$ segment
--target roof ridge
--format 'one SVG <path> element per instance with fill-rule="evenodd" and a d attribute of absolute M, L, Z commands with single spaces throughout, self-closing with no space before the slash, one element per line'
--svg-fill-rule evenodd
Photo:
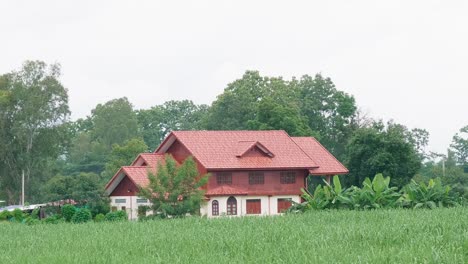
<path fill-rule="evenodd" d="M 290 135 L 286 133 L 286 134 L 293 143 L 312 161 L 313 165 L 314 163 L 314 168 L 317 168 L 321 167 L 317 164 L 316 163 L 312 158 L 313 157 L 310 157 L 304 149 L 298 144 L 297 143 Z M 306 136 L 305 138 L 307 138 Z"/>

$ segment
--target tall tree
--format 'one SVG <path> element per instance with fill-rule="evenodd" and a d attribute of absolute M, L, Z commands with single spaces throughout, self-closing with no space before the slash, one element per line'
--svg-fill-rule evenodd
<path fill-rule="evenodd" d="M 167 155 L 164 164 L 158 164 L 158 168 L 157 175 L 149 175 L 150 185 L 146 188 L 142 188 L 140 194 L 148 199 L 152 202 L 153 212 L 164 218 L 167 217 L 183 217 L 187 214 L 199 214 L 200 207 L 204 200 L 204 191 L 200 188 L 207 183 L 209 174 L 204 175 L 200 175 L 195 162 L 192 157 L 187 158 L 179 167 L 176 162 L 171 156 Z"/>
<path fill-rule="evenodd" d="M 142 139 L 136 138 L 125 142 L 122 146 L 117 144 L 114 144 L 107 163 L 106 164 L 105 169 L 102 173 L 102 181 L 106 182 L 119 170 L 121 166 L 128 166 L 135 158 L 139 154 L 147 151 L 148 147 Z"/>
<path fill-rule="evenodd" d="M 408 132 L 406 128 L 400 125 L 389 122 L 386 126 L 381 122 L 377 122 L 370 127 L 361 128 L 356 131 L 347 147 L 347 166 L 350 172 L 349 175 L 344 176 L 345 181 L 349 184 L 359 186 L 364 180 L 367 177 L 372 179 L 376 174 L 381 173 L 391 177 L 392 185 L 402 187 L 410 181 L 419 169 L 421 164 L 421 160 L 414 146 L 408 137 Z"/>
<path fill-rule="evenodd" d="M 169 132 L 177 130 L 190 130 L 203 129 L 202 120 L 207 111 L 207 105 L 197 105 L 189 100 L 183 100 L 181 101 L 168 101 L 161 105 L 157 105 L 147 110 L 139 110 L 137 113 L 138 120 L 142 136 L 151 150 L 154 150 L 166 136 Z"/>
<path fill-rule="evenodd" d="M 126 97 L 123 98 L 115 99 L 102 104 L 97 105 L 95 109 L 93 109 L 91 118 L 94 126 L 93 125 L 92 135 L 93 139 L 102 144 L 108 149 L 110 150 L 113 144 L 121 144 L 130 139 L 138 137 L 138 125 L 136 113 L 133 111 L 133 107 Z"/>
<path fill-rule="evenodd" d="M 357 112 L 357 109 L 354 97 L 342 91 L 337 90 L 330 78 L 324 78 L 322 75 L 318 74 L 313 77 L 306 75 L 301 78 L 297 84 L 299 91 L 299 97 L 300 107 L 303 115 L 307 117 L 309 127 L 320 134 L 320 140 L 322 144 L 341 160 L 344 157 L 345 147 L 355 128 L 354 124 Z"/>
<path fill-rule="evenodd" d="M 14 71 L 1 77 L 0 88 L 0 100 L 3 105 L 0 109 L 1 141 L 3 148 L 7 150 L 2 153 L 0 160 L 3 174 L 0 178 L 7 194 L 10 203 L 17 202 L 21 188 L 21 174 L 24 173 L 27 193 L 32 194 L 38 190 L 37 186 L 43 179 L 45 175 L 43 170 L 50 160 L 54 160 L 61 153 L 63 144 L 65 140 L 65 133 L 64 124 L 69 117 L 68 98 L 67 91 L 59 81 L 60 73 L 60 65 L 56 64 L 49 65 L 40 61 L 27 61 L 19 71 Z M 34 201 L 35 197 L 25 196 Z"/>
<path fill-rule="evenodd" d="M 455 134 L 452 140 L 451 148 L 452 148 L 455 154 L 457 161 L 458 164 L 463 165 L 468 165 L 468 126 L 464 126 L 466 127 L 461 128 L 458 133 Z"/>

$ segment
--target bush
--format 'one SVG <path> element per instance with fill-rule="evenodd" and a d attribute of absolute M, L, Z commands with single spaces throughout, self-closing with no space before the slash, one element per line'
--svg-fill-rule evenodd
<path fill-rule="evenodd" d="M 451 191 L 451 187 L 442 185 L 440 179 L 430 180 L 428 184 L 413 181 L 398 192 L 398 188 L 389 186 L 390 181 L 390 177 L 384 178 L 382 174 L 377 174 L 372 181 L 367 177 L 363 183 L 363 188 L 353 186 L 347 189 L 342 189 L 338 176 L 333 177 L 333 186 L 326 182 L 323 187 L 319 185 L 315 190 L 313 195 L 302 189 L 305 202 L 300 204 L 296 203 L 287 211 L 291 213 L 303 212 L 312 209 L 318 210 L 323 209 L 371 209 L 400 207 L 413 208 L 429 208 L 453 206 L 460 204 L 461 200 L 456 197 Z"/>
<path fill-rule="evenodd" d="M 9 211 L 5 210 L 5 211 L 0 212 L 0 221 L 4 221 L 8 220 L 14 216 Z"/>
<path fill-rule="evenodd" d="M 110 212 L 106 214 L 105 219 L 107 221 L 124 221 L 128 220 L 128 217 L 126 211 L 125 211 L 119 210 L 121 211 Z"/>
<path fill-rule="evenodd" d="M 92 215 L 89 209 L 83 208 L 76 211 L 72 218 L 72 222 L 75 223 L 83 223 L 88 222 L 92 220 Z"/>
<path fill-rule="evenodd" d="M 22 223 L 26 216 L 23 212 L 23 211 L 17 208 L 11 213 L 12 215 L 12 216 L 9 220 L 12 222 Z"/>
<path fill-rule="evenodd" d="M 448 186 L 443 186 L 441 182 L 440 178 L 430 179 L 427 185 L 423 182 L 417 183 L 414 180 L 409 184 L 403 188 L 403 195 L 401 201 L 402 206 L 406 207 L 415 208 L 428 208 L 432 209 L 438 207 L 442 207 L 453 206 L 458 205 L 457 201 L 457 197 L 451 192 L 451 188 Z"/>
<path fill-rule="evenodd" d="M 76 207 L 70 204 L 65 204 L 67 205 L 63 205 L 61 209 L 61 213 L 66 222 L 70 222 L 72 218 L 75 214 L 77 210 Z"/>
<path fill-rule="evenodd" d="M 105 215 L 101 213 L 100 213 L 96 215 L 94 221 L 97 222 L 101 222 L 105 221 Z"/>
<path fill-rule="evenodd" d="M 64 222 L 64 220 L 60 215 L 56 214 L 46 218 L 47 219 L 43 220 L 46 224 L 56 224 Z"/>

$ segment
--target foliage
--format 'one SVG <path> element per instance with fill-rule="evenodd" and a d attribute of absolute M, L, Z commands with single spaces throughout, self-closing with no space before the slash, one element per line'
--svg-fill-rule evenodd
<path fill-rule="evenodd" d="M 83 223 L 88 222 L 92 220 L 92 215 L 88 208 L 81 208 L 76 211 L 71 220 L 72 220 L 73 223 Z"/>
<path fill-rule="evenodd" d="M 68 204 L 64 204 L 61 209 L 61 213 L 64 219 L 68 222 L 70 222 L 77 211 L 76 207 L 74 205 Z"/>
<path fill-rule="evenodd" d="M 465 126 L 459 130 L 459 133 L 456 133 L 453 138 L 452 141 L 451 147 L 454 151 L 458 164 L 463 165 L 468 165 L 468 126 Z"/>
<path fill-rule="evenodd" d="M 457 205 L 456 198 L 450 191 L 452 189 L 448 186 L 443 186 L 440 179 L 436 178 L 437 179 L 431 179 L 427 185 L 423 182 L 417 183 L 413 180 L 411 183 L 404 187 L 403 192 L 402 200 L 403 206 L 414 208 L 426 207 L 427 208 L 433 209 L 437 207 L 441 207 L 452 206 Z"/>
<path fill-rule="evenodd" d="M 109 212 L 105 215 L 105 220 L 108 221 L 112 222 L 117 221 L 126 221 L 128 220 L 128 216 L 126 212 L 127 211 L 120 210 L 119 211 Z"/>
<path fill-rule="evenodd" d="M 110 151 L 113 144 L 121 144 L 126 141 L 138 137 L 138 124 L 136 114 L 133 110 L 133 107 L 126 97 L 116 99 L 109 101 L 104 104 L 98 104 L 95 109 L 92 110 L 92 119 L 93 123 L 92 138 L 106 147 Z"/>
<path fill-rule="evenodd" d="M 96 215 L 94 219 L 95 222 L 102 222 L 106 220 L 106 218 L 104 214 L 100 213 Z"/>
<path fill-rule="evenodd" d="M 20 225 L 0 225 L 0 233 L 5 239 L 0 239 L 0 263 L 145 263 L 331 263 L 448 263 L 459 264 L 466 263 L 466 243 L 468 222 L 462 220 L 468 217 L 468 207 L 459 207 L 430 210 L 407 210 L 399 209 L 358 211 L 340 210 L 317 211 L 299 215 L 287 215 L 279 217 L 248 217 L 209 219 L 195 217 L 168 221 L 128 222 L 107 222 L 98 224 L 72 225 L 63 224 L 34 226 L 26 228 Z M 32 241 L 20 245 L 7 238 L 14 238 L 20 241 Z M 73 254 L 63 248 L 63 244 L 73 250 Z M 32 240 L 40 238 L 40 243 Z"/>
<path fill-rule="evenodd" d="M 306 75 L 299 80 L 293 78 L 289 81 L 285 80 L 280 77 L 265 77 L 254 71 L 247 71 L 242 78 L 228 84 L 224 91 L 211 106 L 205 119 L 206 129 L 219 130 L 268 129 L 282 129 L 294 136 L 315 136 L 320 137 L 322 143 L 334 154 L 339 158 L 343 158 L 344 148 L 356 125 L 354 121 L 357 108 L 353 97 L 337 89 L 329 78 L 325 78 L 318 74 L 314 77 Z"/>
<path fill-rule="evenodd" d="M 365 127 L 357 130 L 350 141 L 347 147 L 347 167 L 350 172 L 346 177 L 345 180 L 348 185 L 359 185 L 366 178 L 372 179 L 378 173 L 382 173 L 391 177 L 391 184 L 400 188 L 409 182 L 420 168 L 420 157 L 416 151 L 412 142 L 409 138 L 409 134 L 407 129 L 399 124 L 389 123 L 386 126 L 380 122 L 376 122 L 370 127 Z"/>
<path fill-rule="evenodd" d="M 65 219 L 60 217 L 60 215 L 56 214 L 51 216 L 50 216 L 46 218 L 46 219 L 42 221 L 47 224 L 57 224 L 61 223 L 65 221 Z"/>
<path fill-rule="evenodd" d="M 207 183 L 209 175 L 199 175 L 198 169 L 196 164 L 192 157 L 188 157 L 179 167 L 176 162 L 170 155 L 166 155 L 164 164 L 160 163 L 158 165 L 157 175 L 149 174 L 149 178 L 150 182 L 148 187 L 142 188 L 140 194 L 152 202 L 153 210 L 154 214 L 159 214 L 163 217 L 182 217 L 188 214 L 197 214 L 204 199 L 204 191 L 199 188 Z"/>
<path fill-rule="evenodd" d="M 126 166 L 130 165 L 137 155 L 146 151 L 147 153 L 148 147 L 143 140 L 138 138 L 134 138 L 125 142 L 122 146 L 115 144 L 112 146 L 112 150 L 109 156 L 108 161 L 105 166 L 105 170 L 102 173 L 102 177 L 104 183 L 111 179 L 114 174 L 119 170 L 121 166 Z"/>
<path fill-rule="evenodd" d="M 369 209 L 388 208 L 392 208 L 397 206 L 398 199 L 402 196 L 398 192 L 398 187 L 389 187 L 390 181 L 390 177 L 384 178 L 382 174 L 377 174 L 372 181 L 368 178 L 364 180 L 362 189 L 354 186 L 349 189 L 348 194 L 350 200 L 350 204 L 356 209 Z"/>
<path fill-rule="evenodd" d="M 103 185 L 100 180 L 99 176 L 93 173 L 80 173 L 73 176 L 67 176 L 57 175 L 51 178 L 45 185 L 44 189 L 47 194 L 47 198 L 51 201 L 54 201 L 71 199 L 83 206 L 86 205 L 91 211 L 93 215 L 100 213 L 105 213 L 109 211 L 109 198 L 104 194 Z"/>
<path fill-rule="evenodd" d="M 51 164 L 61 153 L 66 143 L 66 132 L 63 126 L 69 117 L 68 100 L 67 91 L 59 81 L 60 73 L 60 65 L 56 64 L 50 65 L 40 61 L 26 61 L 20 70 L 0 76 L 0 143 L 2 147 L 0 151 L 0 184 L 8 196 L 10 203 L 17 203 L 16 198 L 19 194 L 21 183 L 21 175 L 24 171 L 27 198 L 40 196 L 39 187 L 41 182 L 48 177 L 48 170 Z M 34 197 L 29 200 L 34 201 Z"/>
<path fill-rule="evenodd" d="M 324 180 L 325 185 L 318 185 L 313 194 L 309 194 L 305 189 L 302 196 L 305 202 L 300 204 L 296 204 L 287 211 L 290 213 L 297 213 L 310 210 L 335 209 L 374 209 L 385 208 L 408 207 L 413 208 L 426 207 L 430 208 L 441 207 L 454 206 L 458 204 L 457 197 L 450 193 L 450 187 L 442 185 L 440 179 L 430 180 L 427 186 L 423 182 L 419 183 L 413 181 L 399 191 L 397 187 L 390 187 L 390 177 L 385 177 L 381 174 L 377 174 L 372 181 L 368 178 L 364 180 L 362 188 L 354 186 L 343 189 L 338 176 L 333 176 L 333 186 Z"/>
<path fill-rule="evenodd" d="M 145 142 L 148 146 L 150 150 L 154 150 L 171 131 L 182 130 L 192 130 L 203 129 L 202 120 L 206 113 L 208 108 L 206 105 L 197 105 L 189 100 L 175 101 L 171 100 L 166 102 L 163 104 L 154 106 L 149 109 L 143 109 L 137 111 L 138 124 Z"/>
<path fill-rule="evenodd" d="M 10 211 L 6 210 L 5 210 L 1 212 L 0 213 L 0 221 L 3 221 L 8 220 L 12 217 L 13 217 L 12 213 Z"/>

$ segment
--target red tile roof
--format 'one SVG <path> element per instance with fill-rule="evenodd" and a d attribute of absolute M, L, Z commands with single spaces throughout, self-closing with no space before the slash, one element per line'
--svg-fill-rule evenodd
<path fill-rule="evenodd" d="M 210 196 L 216 196 L 235 195 L 247 195 L 247 192 L 244 190 L 240 188 L 237 188 L 226 185 L 224 185 L 211 189 L 209 189 L 205 194 L 205 195 Z"/>
<path fill-rule="evenodd" d="M 138 156 L 140 157 L 146 162 L 147 166 L 153 167 L 157 167 L 158 162 L 163 162 L 164 160 L 164 156 L 163 154 L 147 153 L 142 153 Z"/>
<path fill-rule="evenodd" d="M 347 168 L 342 165 L 334 156 L 313 137 L 291 137 L 319 166 L 318 168 L 313 168 L 308 171 L 312 174 L 318 175 L 329 174 L 344 174 L 348 173 Z"/>
<path fill-rule="evenodd" d="M 311 169 L 319 167 L 291 138 L 285 131 L 278 131 L 175 131 L 171 133 L 155 152 L 160 154 L 164 153 L 167 148 L 166 144 L 172 144 L 174 138 L 180 141 L 206 169 L 274 169 L 297 168 Z M 273 154 L 273 157 L 264 155 L 258 156 L 252 156 L 238 157 L 239 149 L 253 146 L 253 142 L 257 142 Z"/>

